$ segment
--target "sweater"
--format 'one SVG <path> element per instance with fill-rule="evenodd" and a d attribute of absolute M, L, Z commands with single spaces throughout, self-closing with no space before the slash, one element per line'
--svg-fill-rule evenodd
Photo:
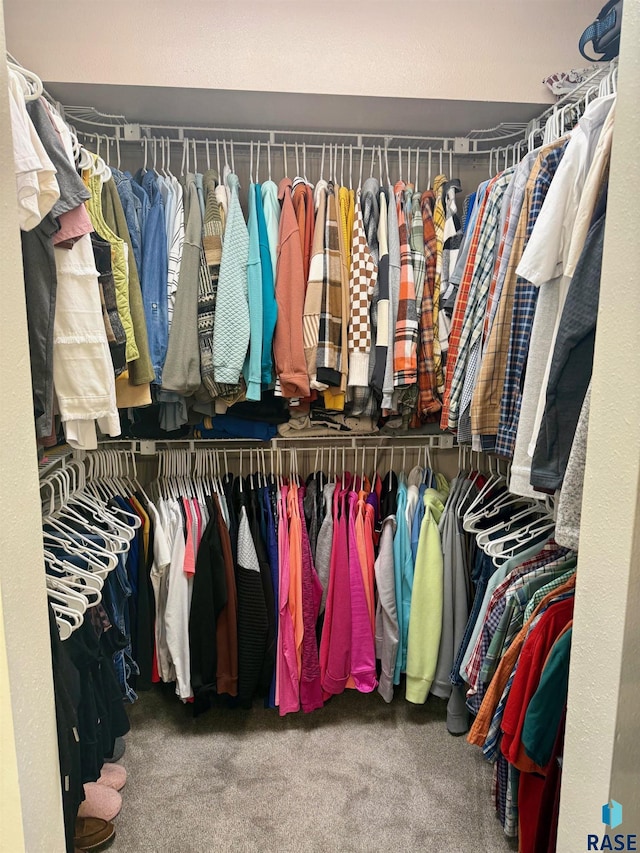
<path fill-rule="evenodd" d="M 278 306 L 278 315 L 273 342 L 274 356 L 277 374 L 280 380 L 282 395 L 286 397 L 304 397 L 309 395 L 309 384 L 304 353 L 302 321 L 306 282 L 304 277 L 303 260 L 299 231 L 291 196 L 291 180 L 285 177 L 279 184 L 279 197 L 282 203 L 280 222 L 276 282 L 276 298 Z"/>
<path fill-rule="evenodd" d="M 248 203 L 249 215 L 248 219 L 249 251 L 247 269 L 250 327 L 249 351 L 243 369 L 243 374 L 246 381 L 247 389 L 246 395 L 248 401 L 260 401 L 261 397 L 263 309 L 262 302 L 262 275 L 256 197 L 255 188 L 253 184 L 249 186 Z"/>
<path fill-rule="evenodd" d="M 219 277 L 213 340 L 213 362 L 216 382 L 230 383 L 234 384 L 238 382 L 249 343 L 250 327 L 248 297 L 247 270 L 249 239 L 238 196 L 238 176 L 232 173 L 226 179 L 231 193 Z"/>
<path fill-rule="evenodd" d="M 406 688 L 406 700 L 420 705 L 425 702 L 435 676 L 442 628 L 443 596 L 443 558 L 438 524 L 443 511 L 446 495 L 434 489 L 426 489 L 424 497 L 425 513 L 422 522 L 415 565 L 407 645 Z"/>
<path fill-rule="evenodd" d="M 187 177 L 185 193 L 188 197 L 188 216 L 185 228 L 185 236 L 172 323 L 167 352 L 162 378 L 163 388 L 187 396 L 193 394 L 201 385 L 200 362 L 200 345 L 198 335 L 198 296 L 202 231 L 202 218 L 194 175 L 190 173 Z"/>
<path fill-rule="evenodd" d="M 273 337 L 277 320 L 277 304 L 275 294 L 275 282 L 274 269 L 269 242 L 261 186 L 257 184 L 254 186 L 256 201 L 256 213 L 257 217 L 262 284 L 262 333 L 261 380 L 264 385 L 269 386 L 273 380 L 273 360 L 272 347 Z"/>

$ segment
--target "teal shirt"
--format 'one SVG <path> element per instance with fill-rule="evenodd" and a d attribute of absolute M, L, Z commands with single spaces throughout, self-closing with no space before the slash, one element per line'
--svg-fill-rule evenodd
<path fill-rule="evenodd" d="M 250 332 L 249 349 L 243 367 L 243 373 L 247 387 L 247 401 L 260 401 L 261 397 L 263 318 L 262 271 L 259 237 L 259 227 L 257 214 L 256 191 L 261 189 L 252 184 L 249 188 L 248 199 L 248 224 L 249 246 L 247 269 L 247 277 L 249 308 Z"/>
<path fill-rule="evenodd" d="M 275 291 L 274 260 L 271 256 L 270 242 L 263 204 L 263 195 L 261 185 L 254 184 L 258 230 L 259 249 L 261 265 L 262 303 L 262 335 L 261 380 L 264 386 L 268 386 L 272 383 L 274 370 L 272 348 L 272 344 L 278 313 Z M 277 187 L 276 189 L 276 204 L 277 202 Z"/>
<path fill-rule="evenodd" d="M 551 758 L 555 741 L 567 699 L 568 691 L 569 667 L 572 633 L 571 627 L 557 640 L 550 652 L 537 689 L 530 702 L 526 713 L 522 736 L 522 742 L 527 756 L 540 767 L 545 767 Z"/>

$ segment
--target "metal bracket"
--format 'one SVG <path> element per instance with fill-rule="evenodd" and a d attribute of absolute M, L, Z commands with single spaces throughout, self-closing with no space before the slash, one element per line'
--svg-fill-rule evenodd
<path fill-rule="evenodd" d="M 124 140 L 135 141 L 139 141 L 142 137 L 140 124 L 125 124 L 123 128 L 123 136 Z"/>

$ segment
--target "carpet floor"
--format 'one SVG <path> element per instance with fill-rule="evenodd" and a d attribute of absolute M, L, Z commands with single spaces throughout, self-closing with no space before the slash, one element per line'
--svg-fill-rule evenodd
<path fill-rule="evenodd" d="M 131 725 L 122 762 L 129 773 L 121 812 L 116 821 L 117 836 L 110 853 L 207 853 L 251 851 L 262 853 L 315 853 L 321 851 L 425 851 L 443 853 L 498 853 L 511 849 L 496 818 L 490 795 L 492 770 L 476 748 L 448 734 L 445 724 L 446 703 L 432 697 L 424 707 L 411 706 L 400 696 L 387 706 L 377 694 L 362 695 L 349 690 L 310 715 L 298 714 L 280 718 L 276 712 L 257 707 L 249 711 L 214 709 L 196 719 L 169 691 L 159 688 L 142 695 L 130 711 Z"/>

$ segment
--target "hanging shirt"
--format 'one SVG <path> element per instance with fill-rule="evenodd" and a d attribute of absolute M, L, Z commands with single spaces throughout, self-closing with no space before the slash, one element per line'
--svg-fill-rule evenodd
<path fill-rule="evenodd" d="M 327 204 L 325 225 L 323 281 L 317 359 L 317 381 L 329 386 L 340 388 L 342 365 L 342 287 L 341 266 L 336 197 L 334 185 L 329 183 L 327 190 Z"/>
<path fill-rule="evenodd" d="M 378 556 L 375 562 L 375 574 L 378 593 L 378 601 L 376 611 L 376 657 L 380 660 L 381 668 L 378 691 L 386 702 L 391 702 L 393 695 L 393 681 L 399 641 L 399 633 L 395 594 L 393 543 L 396 524 L 395 515 L 388 515 L 383 522 Z"/>
<path fill-rule="evenodd" d="M 262 333 L 261 378 L 263 386 L 270 386 L 273 380 L 273 361 L 272 344 L 277 318 L 277 304 L 275 292 L 274 264 L 272 260 L 264 208 L 263 203 L 262 188 L 257 183 L 254 187 L 256 199 L 255 206 L 258 225 L 258 233 L 262 283 Z"/>
<path fill-rule="evenodd" d="M 417 383 L 417 359 L 416 354 L 418 330 L 418 324 L 415 303 L 415 285 L 408 223 L 405 218 L 404 201 L 405 184 L 400 181 L 394 187 L 399 239 L 400 261 L 400 276 L 398 296 L 398 305 L 394 343 L 394 388 L 403 387 Z"/>
<path fill-rule="evenodd" d="M 425 513 L 422 523 L 414 572 L 410 617 L 408 630 L 406 670 L 407 674 L 406 697 L 408 701 L 420 704 L 425 702 L 435 676 L 442 628 L 443 584 L 443 569 L 441 543 L 438 525 L 449 490 L 447 486 L 443 492 L 428 488 L 424 496 Z"/>
<path fill-rule="evenodd" d="M 327 185 L 325 181 L 320 180 L 316 185 L 315 192 L 316 206 L 315 225 L 309 271 L 303 312 L 303 339 L 310 389 L 325 390 L 326 384 L 317 380 L 317 364 L 320 321 L 322 310 L 324 258 L 324 245 L 326 221 Z"/>
<path fill-rule="evenodd" d="M 247 401 L 260 401 L 261 397 L 262 362 L 263 351 L 262 344 L 262 335 L 263 331 L 262 276 L 255 184 L 249 186 L 248 203 L 249 214 L 248 221 L 249 249 L 247 269 L 250 328 L 249 349 L 243 369 L 243 373 L 247 386 Z"/>
<path fill-rule="evenodd" d="M 285 177 L 279 184 L 278 197 L 282 203 L 282 211 L 280 216 L 276 284 L 276 298 L 278 306 L 278 316 L 273 341 L 274 359 L 283 397 L 305 397 L 309 395 L 309 383 L 304 352 L 302 324 L 306 282 L 304 275 L 302 252 L 299 231 L 291 195 L 291 180 Z"/>
<path fill-rule="evenodd" d="M 378 269 L 367 243 L 362 214 L 360 193 L 358 193 L 355 208 L 355 215 L 352 236 L 352 258 L 349 288 L 350 293 L 349 346 L 349 372 L 348 385 L 369 387 L 369 365 L 372 341 L 370 314 L 370 303 L 377 280 Z"/>
<path fill-rule="evenodd" d="M 229 212 L 226 224 L 218 287 L 213 338 L 213 351 L 214 373 L 216 382 L 235 384 L 239 379 L 248 346 L 250 333 L 247 275 L 247 266 L 249 246 L 249 238 L 238 196 L 238 176 L 232 173 L 227 178 L 230 195 Z"/>

